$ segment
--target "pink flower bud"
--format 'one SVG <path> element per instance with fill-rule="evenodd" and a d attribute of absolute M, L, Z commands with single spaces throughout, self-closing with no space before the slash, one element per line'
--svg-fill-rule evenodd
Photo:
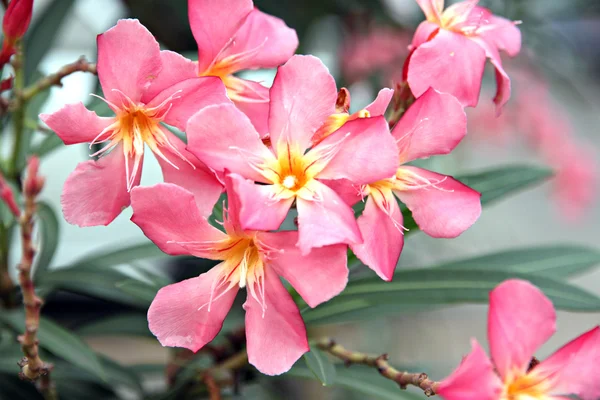
<path fill-rule="evenodd" d="M 13 42 L 22 37 L 27 30 L 32 16 L 33 0 L 11 0 L 9 4 L 3 19 L 3 31 L 6 38 Z"/>
<path fill-rule="evenodd" d="M 34 156 L 29 159 L 27 169 L 27 176 L 24 182 L 24 194 L 27 196 L 37 196 L 41 191 L 43 187 L 45 182 L 45 178 L 38 175 L 39 165 L 39 158 Z"/>
<path fill-rule="evenodd" d="M 4 79 L 1 81 L 0 82 L 0 92 L 2 92 L 11 89 L 13 86 L 14 77 L 13 76 L 9 76 L 11 77 Z"/>
<path fill-rule="evenodd" d="M 0 175 L 0 199 L 7 205 L 9 209 L 15 217 L 19 217 L 20 213 L 20 210 L 15 200 L 14 194 L 10 186 L 7 184 L 2 175 Z"/>

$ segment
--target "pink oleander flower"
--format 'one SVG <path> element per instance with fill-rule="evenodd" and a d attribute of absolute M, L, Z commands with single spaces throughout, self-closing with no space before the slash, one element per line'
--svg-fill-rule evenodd
<path fill-rule="evenodd" d="M 452 238 L 458 236 L 477 220 L 481 212 L 480 194 L 451 177 L 405 164 L 416 159 L 450 153 L 466 134 L 466 116 L 462 106 L 453 96 L 428 89 L 408 110 L 391 131 L 396 142 L 395 149 L 399 156 L 396 172 L 392 176 L 363 185 L 350 196 L 347 183 L 341 183 L 345 188 L 333 185 L 350 204 L 366 198 L 365 210 L 357 220 L 364 242 L 349 244 L 356 256 L 385 280 L 391 280 L 403 247 L 403 218 L 396 197 L 407 206 L 419 227 L 430 236 L 438 238 Z"/>
<path fill-rule="evenodd" d="M 211 195 L 198 197 L 203 214 L 209 214 L 223 187 L 211 171 L 186 150 L 183 142 L 161 124 L 165 123 L 184 131 L 188 118 L 199 109 L 209 104 L 228 102 L 224 86 L 218 78 L 210 77 L 182 80 L 179 73 L 183 70 L 195 70 L 194 64 L 176 53 L 160 50 L 159 45 L 150 32 L 136 20 L 120 20 L 117 25 L 98 37 L 98 75 L 105 96 L 104 100 L 115 113 L 115 117 L 99 117 L 80 103 L 67 105 L 53 113 L 39 116 L 67 145 L 79 143 L 107 144 L 94 155 L 100 156 L 99 160 L 82 162 L 66 180 L 61 199 L 65 219 L 70 223 L 82 226 L 107 225 L 130 204 L 130 190 L 139 184 L 145 148 L 146 144 L 155 155 L 162 169 L 165 181 L 185 184 L 195 192 L 205 192 Z"/>
<path fill-rule="evenodd" d="M 335 111 L 337 95 L 335 81 L 321 61 L 311 56 L 293 56 L 287 63 L 279 68 L 270 93 L 269 144 L 264 144 L 248 119 L 232 105 L 208 106 L 190 119 L 188 126 L 188 150 L 217 172 L 227 169 L 233 173 L 234 189 L 241 200 L 240 223 L 245 230 L 277 230 L 295 201 L 298 212 L 299 236 L 298 245 L 305 255 L 311 248 L 340 243 L 361 243 L 362 239 L 352 210 L 325 182 L 345 178 L 358 186 L 392 176 L 397 166 L 398 155 L 384 117 L 359 118 L 349 122 L 309 149 L 314 134 Z"/>
<path fill-rule="evenodd" d="M 15 44 L 26 32 L 31 21 L 33 5 L 33 0 L 11 0 L 4 14 L 2 28 L 4 37 L 2 49 L 0 52 L 0 66 L 6 64 L 10 58 L 15 52 Z"/>
<path fill-rule="evenodd" d="M 577 395 L 583 400 L 596 400 L 600 397 L 600 326 L 596 327 L 567 344 L 541 363 L 532 362 L 534 354 L 555 332 L 556 313 L 550 300 L 537 288 L 528 282 L 519 280 L 508 280 L 501 284 L 490 293 L 490 303 L 488 317 L 488 337 L 492 361 L 488 358 L 483 350 L 474 339 L 472 345 L 473 349 L 456 370 L 439 385 L 438 394 L 446 400 L 464 400 L 469 399 L 490 400 L 566 400 L 568 395 Z"/>
<path fill-rule="evenodd" d="M 232 189 L 233 180 L 226 174 L 225 179 L 228 196 L 228 205 L 225 211 L 223 225 L 225 233 L 211 226 L 198 210 L 191 193 L 180 187 L 170 184 L 159 184 L 153 187 L 135 188 L 132 194 L 133 220 L 152 241 L 165 252 L 172 255 L 185 254 L 223 261 L 209 271 L 197 277 L 164 287 L 157 294 L 148 311 L 149 328 L 164 346 L 184 347 L 196 352 L 217 335 L 239 289 L 246 288 L 247 298 L 245 303 L 248 361 L 264 374 L 274 375 L 286 372 L 309 349 L 305 327 L 298 308 L 280 280 L 280 275 L 295 288 L 309 306 L 314 307 L 340 293 L 347 284 L 346 245 L 333 245 L 314 250 L 307 256 L 301 254 L 295 244 L 298 239 L 298 231 L 263 232 L 242 229 L 239 219 L 240 202 Z"/>
<path fill-rule="evenodd" d="M 497 92 L 494 99 L 498 114 L 511 95 L 510 80 L 502 66 L 500 50 L 504 50 L 511 56 L 518 54 L 521 46 L 521 34 L 515 22 L 493 15 L 488 9 L 477 6 L 478 0 L 468 0 L 453 4 L 444 10 L 444 0 L 416 0 L 428 19 L 419 25 L 413 39 L 412 46 L 413 51 L 408 61 L 407 80 L 415 96 L 419 97 L 430 87 L 442 92 L 450 93 L 466 106 L 477 106 L 486 59 L 490 59 L 496 70 Z"/>
<path fill-rule="evenodd" d="M 269 130 L 267 124 L 269 105 L 268 89 L 259 83 L 239 78 L 233 74 L 243 70 L 263 68 L 274 68 L 286 62 L 294 53 L 298 45 L 298 40 L 295 30 L 288 28 L 281 19 L 266 14 L 253 7 L 253 0 L 188 0 L 188 11 L 191 29 L 198 46 L 199 54 L 196 74 L 200 76 L 216 76 L 221 78 L 227 88 L 228 96 L 251 120 L 257 130 L 263 135 Z"/>

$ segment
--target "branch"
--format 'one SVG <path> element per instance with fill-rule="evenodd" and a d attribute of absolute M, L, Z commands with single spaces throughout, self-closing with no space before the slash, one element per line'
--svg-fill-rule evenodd
<path fill-rule="evenodd" d="M 439 382 L 431 381 L 425 373 L 412 373 L 399 371 L 388 364 L 388 354 L 383 354 L 378 356 L 374 356 L 363 353 L 351 351 L 336 343 L 332 339 L 326 338 L 317 342 L 317 347 L 333 356 L 342 360 L 347 367 L 353 364 L 360 364 L 376 368 L 380 374 L 386 378 L 398 383 L 401 389 L 406 389 L 408 385 L 416 386 L 423 390 L 425 395 L 429 397 L 434 396 L 439 385 Z"/>
<path fill-rule="evenodd" d="M 28 101 L 37 94 L 55 85 L 58 86 L 62 86 L 62 79 L 71 74 L 77 72 L 87 72 L 97 74 L 96 64 L 88 62 L 85 57 L 81 57 L 75 62 L 65 65 L 55 73 L 42 78 L 35 83 L 23 90 L 23 91 L 20 97 L 22 102 L 26 102 Z"/>

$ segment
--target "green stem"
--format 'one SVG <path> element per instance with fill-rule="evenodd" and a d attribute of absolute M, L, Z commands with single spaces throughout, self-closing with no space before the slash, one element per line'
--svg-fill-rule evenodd
<path fill-rule="evenodd" d="M 24 140 L 24 136 L 26 105 L 26 101 L 22 98 L 22 94 L 24 87 L 24 57 L 21 45 L 17 45 L 17 50 L 14 59 L 13 64 L 15 71 L 15 77 L 13 85 L 13 89 L 15 94 L 15 105 L 12 117 L 13 125 L 14 141 L 12 153 L 9 163 L 7 174 L 9 179 L 18 182 L 20 173 L 19 169 L 20 158 L 22 151 L 22 147 L 25 145 Z"/>

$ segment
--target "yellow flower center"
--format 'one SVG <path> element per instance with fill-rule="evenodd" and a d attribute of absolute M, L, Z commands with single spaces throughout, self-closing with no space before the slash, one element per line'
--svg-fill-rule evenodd
<path fill-rule="evenodd" d="M 505 383 L 504 391 L 500 400 L 550 400 L 553 398 L 549 393 L 552 387 L 552 383 L 550 379 L 545 379 L 533 371 L 528 373 L 516 375 L 507 379 Z"/>

